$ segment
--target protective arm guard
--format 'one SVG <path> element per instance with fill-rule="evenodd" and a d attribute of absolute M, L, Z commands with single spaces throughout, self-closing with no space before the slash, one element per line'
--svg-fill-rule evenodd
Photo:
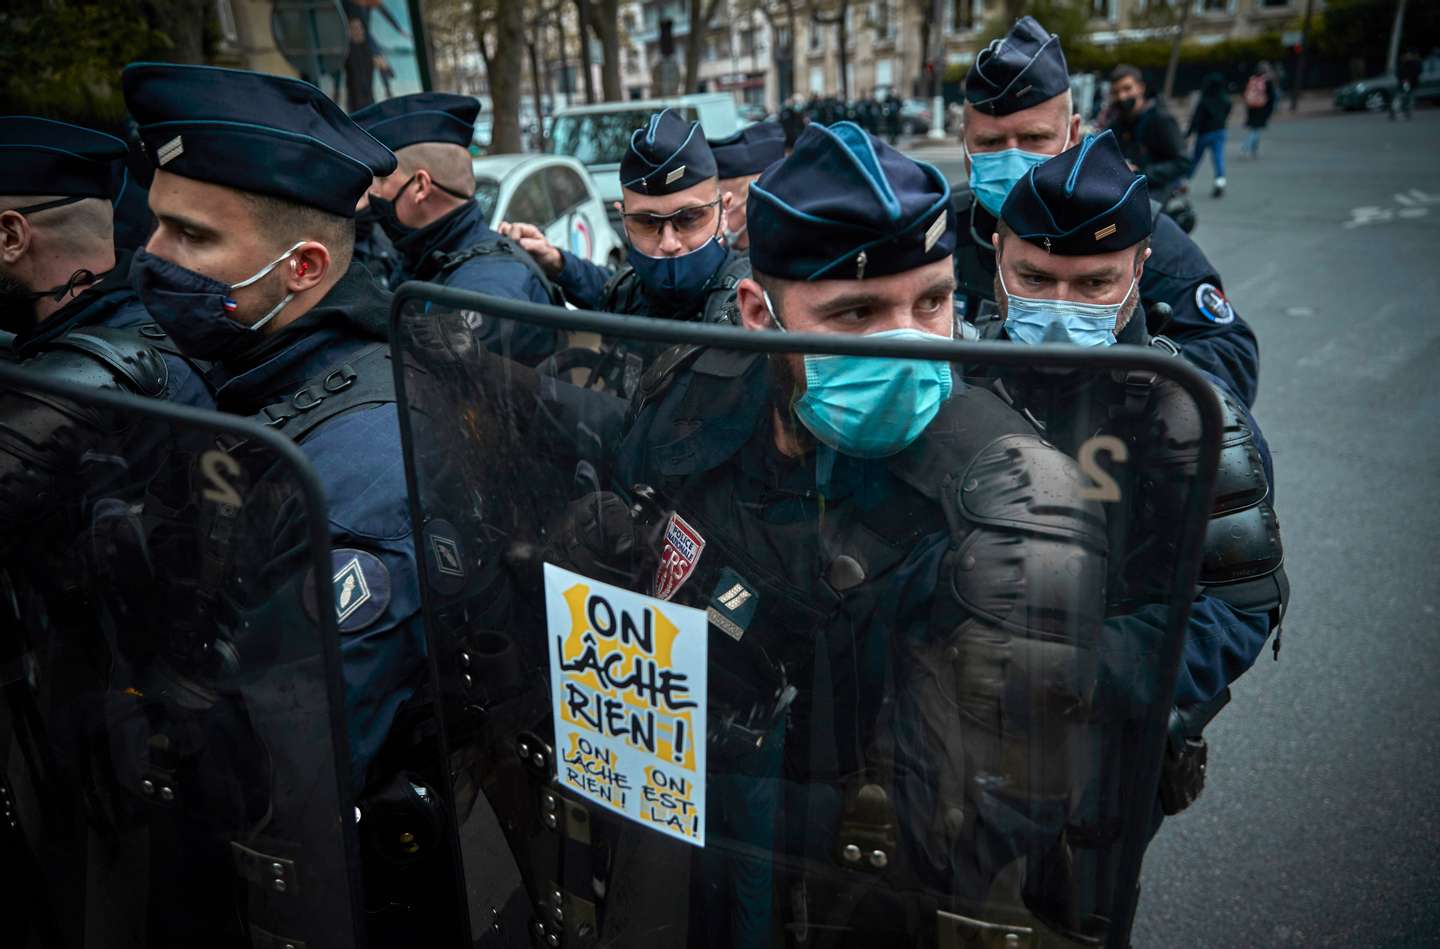
<path fill-rule="evenodd" d="M 1054 844 L 1088 781 L 1092 770 L 1098 637 L 1104 620 L 1107 547 L 1105 517 L 1098 504 L 1080 499 L 1081 478 L 1074 461 L 1033 435 L 1005 435 L 986 445 L 960 477 L 948 479 L 941 493 L 953 540 L 941 563 L 927 641 L 915 646 L 907 664 L 913 673 L 910 756 L 924 755 L 924 792 L 931 805 L 915 817 L 929 822 L 918 845 L 933 866 L 974 878 L 982 889 L 999 866 L 1020 853 L 1040 854 Z"/>
<path fill-rule="evenodd" d="M 0 536 L 6 537 L 44 513 L 57 493 L 63 493 L 78 472 L 81 456 L 88 449 L 117 436 L 124 428 L 123 421 L 97 408 L 35 391 L 11 389 L 0 392 Z M 99 389 L 130 391 L 148 397 L 164 396 L 168 385 L 168 368 L 161 354 L 124 331 L 96 328 L 72 333 L 56 341 L 51 348 L 23 364 L 25 369 L 39 378 Z"/>

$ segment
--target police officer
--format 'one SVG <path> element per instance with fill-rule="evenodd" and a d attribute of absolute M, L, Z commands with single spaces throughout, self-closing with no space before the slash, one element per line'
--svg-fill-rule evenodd
<path fill-rule="evenodd" d="M 944 361 L 752 353 L 684 346 L 670 352 L 647 373 L 618 452 L 615 486 L 631 486 L 665 539 L 648 593 L 706 609 L 713 625 L 709 649 L 710 743 L 711 833 L 757 848 L 826 863 L 853 850 L 852 871 L 886 866 L 898 852 L 865 828 L 896 827 L 926 884 L 982 901 L 992 875 L 1024 833 L 981 855 L 987 820 L 1009 818 L 964 805 L 970 820 L 931 825 L 938 802 L 977 801 L 986 794 L 949 765 L 960 743 L 1005 757 L 994 722 L 968 718 L 930 688 L 951 673 L 924 674 L 932 648 L 975 673 L 995 657 L 962 631 L 980 629 L 1031 674 L 1065 666 L 1099 629 L 1105 554 L 1097 507 L 1079 499 L 1074 462 L 1039 439 L 1024 418 L 986 389 L 964 386 Z M 806 128 L 793 153 L 750 186 L 753 276 L 738 287 L 742 326 L 754 332 L 809 332 L 900 341 L 949 340 L 954 332 L 954 219 L 949 186 L 935 168 L 910 160 L 850 123 Z M 904 914 L 883 901 L 858 910 L 821 881 L 783 877 L 773 889 L 789 899 L 772 906 L 772 868 L 717 851 L 703 855 L 704 944 L 757 945 L 782 913 L 791 926 L 893 934 Z M 1016 773 L 1007 777 L 1021 807 L 1068 790 Z M 1042 726 L 1020 738 L 1019 720 L 1011 738 L 1064 760 L 1065 741 Z M 974 501 L 999 505 L 980 523 L 960 515 L 950 483 L 968 484 Z M 974 597 L 982 589 L 1025 605 L 994 626 Z M 977 706 L 1001 707 L 1004 675 L 979 674 L 973 685 Z M 899 750 L 878 737 L 882 704 L 907 725 L 894 727 L 918 742 Z M 1038 838 L 1059 832 L 1056 820 L 1035 814 L 1028 825 Z M 1058 522 L 1031 505 L 1037 496 L 1053 499 Z M 1067 538 L 1056 545 L 1042 538 L 1051 525 Z M 891 682 L 904 709 L 885 702 Z M 1069 691 L 1060 703 L 1088 701 Z M 1066 583 L 1037 581 L 1063 572 Z"/>
<path fill-rule="evenodd" d="M 552 246 L 535 225 L 515 222 L 500 225 L 500 232 L 517 240 L 561 287 L 571 303 L 580 308 L 651 317 L 712 322 L 734 322 L 734 289 L 749 272 L 748 261 L 728 249 L 721 238 L 730 201 L 719 188 L 716 160 L 698 122 L 688 122 L 668 108 L 651 116 L 646 126 L 634 131 L 620 166 L 625 232 L 629 244 L 628 264 L 616 273 Z M 666 347 L 627 342 L 623 353 L 613 349 L 604 354 L 607 362 L 623 367 L 611 379 L 611 389 L 628 396 L 633 391 L 640 372 Z"/>
<path fill-rule="evenodd" d="M 1145 179 L 1131 170 L 1109 130 L 1037 165 L 1008 192 L 993 241 L 997 260 L 996 292 L 1001 320 L 988 325 L 990 336 L 1026 344 L 1058 342 L 1081 346 L 1151 345 L 1136 291 L 1148 262 L 1153 225 Z M 1278 525 L 1272 505 L 1270 455 L 1256 424 L 1239 400 L 1211 377 L 1226 408 L 1221 477 L 1206 538 L 1199 592 L 1193 602 L 1172 719 L 1172 743 L 1161 785 L 1161 809 L 1172 814 L 1191 803 L 1203 787 L 1206 752 L 1200 730 L 1229 699 L 1228 686 L 1256 660 L 1272 630 L 1277 633 L 1288 597 Z M 1124 449 L 1111 454 L 1108 469 L 1115 483 L 1108 514 L 1113 547 L 1122 546 L 1123 533 L 1144 524 L 1146 533 L 1163 538 L 1181 523 L 1180 495 L 1164 486 L 1183 482 L 1197 433 L 1193 406 L 1177 386 L 1146 373 L 1087 373 L 1057 387 L 1055 374 L 1007 368 L 997 370 L 995 391 L 1040 422 L 1048 439 L 1074 456 L 1108 438 Z M 1137 665 L 1163 633 L 1164 623 L 1151 604 L 1165 595 L 1167 573 L 1175 567 L 1162 545 L 1126 564 L 1111 561 L 1106 629 L 1109 682 L 1117 694 L 1144 678 Z M 1095 880 L 1096 905 L 1060 904 L 1051 892 L 1034 896 L 1032 904 L 1054 928 L 1081 937 L 1096 937 L 1097 915 L 1113 892 L 1109 878 L 1115 866 L 1077 835 L 1074 858 L 1082 876 Z M 1094 799 L 1078 822 L 1103 827 L 1124 813 L 1126 801 Z M 1112 693 L 1112 706 L 1124 707 L 1125 696 Z M 1122 731 L 1110 740 L 1130 740 Z"/>
<path fill-rule="evenodd" d="M 709 144 L 714 155 L 722 198 L 729 197 L 729 204 L 725 211 L 725 244 L 736 254 L 748 253 L 749 239 L 746 212 L 749 185 L 767 168 L 785 156 L 785 130 L 777 123 L 768 121 L 753 124 L 724 139 L 710 140 Z"/>
<path fill-rule="evenodd" d="M 126 148 L 121 140 L 90 129 L 36 117 L 0 117 L 0 175 L 6 195 L 0 197 L 0 331 L 13 335 L 8 354 L 40 377 L 125 391 L 191 406 L 209 407 L 214 404 L 199 368 L 183 357 L 156 327 L 128 283 L 129 253 L 115 254 L 112 200 Z M 16 526 L 44 514 L 70 483 L 83 451 L 111 447 L 120 422 L 100 412 L 9 389 L 0 394 L 0 529 L 12 538 Z"/>
<path fill-rule="evenodd" d="M 432 282 L 450 287 L 540 303 L 561 303 L 548 279 L 526 252 L 491 228 L 474 196 L 475 184 L 468 148 L 480 107 L 475 97 L 424 91 L 386 100 L 353 113 L 353 120 L 394 152 L 400 165 L 393 174 L 377 180 L 368 193 L 368 206 L 399 256 L 399 268 L 389 278 L 391 287 L 410 279 Z M 555 331 L 511 322 L 501 330 L 483 322 L 476 328 L 480 339 L 492 349 L 531 365 L 555 352 Z"/>
<path fill-rule="evenodd" d="M 960 204 L 956 272 L 960 287 L 959 303 L 966 319 L 978 324 L 993 317 L 995 258 L 988 240 L 1006 195 L 1030 168 L 1078 142 L 1080 121 L 1072 112 L 1066 62 L 1058 39 L 1029 16 L 1020 18 L 1008 34 L 982 50 L 966 77 L 963 136 L 970 187 L 969 199 Z M 1151 251 L 1139 289 L 1152 333 L 1174 339 L 1186 359 L 1222 380 L 1249 405 L 1254 401 L 1258 383 L 1259 359 L 1256 337 L 1225 296 L 1219 274 L 1193 242 L 1154 203 L 1155 220 Z"/>
<path fill-rule="evenodd" d="M 186 354 L 213 362 L 212 374 L 219 410 L 262 421 L 294 439 L 313 466 L 326 492 L 335 576 L 316 578 L 315 609 L 336 608 L 354 787 L 365 787 L 367 772 L 420 673 L 423 633 L 391 370 L 385 341 L 389 300 L 353 256 L 355 206 L 374 178 L 394 172 L 396 157 L 312 85 L 296 80 L 240 70 L 137 62 L 122 72 L 123 95 L 156 170 L 149 198 L 159 226 L 132 264 L 131 280 L 150 313 Z"/>

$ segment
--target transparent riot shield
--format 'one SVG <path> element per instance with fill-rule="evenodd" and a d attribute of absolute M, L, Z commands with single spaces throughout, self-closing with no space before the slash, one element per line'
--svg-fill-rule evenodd
<path fill-rule="evenodd" d="M 392 342 L 427 621 L 466 888 L 472 939 L 513 934 L 554 946 L 1126 946 L 1141 859 L 1184 749 L 1170 736 L 1174 692 L 1216 475 L 1223 415 L 1209 383 L 1177 358 L 1132 347 L 1094 350 L 769 332 L 559 310 L 411 283 L 396 295 Z M 573 345 L 649 354 L 634 397 L 624 402 L 584 366 L 532 369 L 478 344 L 474 326 L 509 319 L 561 329 Z"/>
<path fill-rule="evenodd" d="M 0 546 L 0 790 L 5 821 L 5 945 L 24 949 L 185 946 L 349 948 L 360 944 L 355 813 L 339 681 L 338 635 L 325 501 L 313 470 L 291 442 L 250 422 L 125 395 L 51 383 L 9 365 L 0 367 L 0 444 L 7 453 Z M 47 478 L 30 478 L 29 458 L 46 458 Z"/>

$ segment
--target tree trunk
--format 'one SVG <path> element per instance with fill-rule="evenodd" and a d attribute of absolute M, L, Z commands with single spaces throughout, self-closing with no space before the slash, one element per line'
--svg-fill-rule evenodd
<path fill-rule="evenodd" d="M 578 15 L 581 64 L 586 103 L 590 104 L 596 102 L 596 96 L 593 79 L 593 66 L 590 53 L 591 19 L 590 12 L 590 0 L 576 0 Z"/>
<path fill-rule="evenodd" d="M 1311 36 L 1311 24 L 1314 0 L 1307 0 L 1306 9 L 1303 22 L 1300 51 L 1296 59 L 1295 75 L 1292 79 L 1292 86 L 1290 96 L 1290 110 L 1293 114 L 1298 108 L 1298 101 L 1303 84 L 1310 50 Z M 1277 87 L 1277 96 L 1279 91 Z"/>
<path fill-rule="evenodd" d="M 689 29 L 686 40 L 685 53 L 684 92 L 689 93 L 698 92 L 701 53 L 705 38 L 706 26 L 703 12 L 704 0 L 689 0 Z"/>
<path fill-rule="evenodd" d="M 522 57 L 525 45 L 524 30 L 524 8 L 520 3 L 500 2 L 497 6 L 494 24 L 495 44 L 488 59 L 488 75 L 493 112 L 491 154 L 515 153 L 523 150 L 518 118 L 521 89 Z"/>
<path fill-rule="evenodd" d="M 592 0 L 589 4 L 591 16 L 591 25 L 602 44 L 602 90 L 605 101 L 620 101 L 624 99 L 619 60 L 619 0 Z"/>
<path fill-rule="evenodd" d="M 849 0 L 841 0 L 836 20 L 839 49 L 839 80 L 842 103 L 848 103 L 850 99 L 850 91 L 848 85 L 848 16 Z"/>
<path fill-rule="evenodd" d="M 1172 98 L 1175 79 L 1177 74 L 1181 55 L 1182 46 L 1186 33 L 1192 5 L 1184 2 L 1181 6 L 1181 14 L 1176 34 L 1173 40 L 1163 84 L 1163 97 L 1168 102 Z"/>
<path fill-rule="evenodd" d="M 545 152 L 544 114 L 539 55 L 537 50 L 539 29 L 538 22 L 527 43 L 529 55 L 536 127 L 533 143 L 537 151 Z"/>
<path fill-rule="evenodd" d="M 1386 73 L 1391 76 L 1395 76 L 1398 65 L 1404 19 L 1407 4 L 1407 0 L 1399 0 L 1396 11 L 1388 47 Z"/>
<path fill-rule="evenodd" d="M 571 97 L 575 91 L 574 79 L 571 75 L 567 49 L 563 6 L 555 8 L 555 21 L 558 37 L 558 46 L 560 61 L 562 81 L 561 91 L 565 96 L 567 105 L 571 104 Z M 586 35 L 582 26 L 580 33 L 583 42 Z"/>

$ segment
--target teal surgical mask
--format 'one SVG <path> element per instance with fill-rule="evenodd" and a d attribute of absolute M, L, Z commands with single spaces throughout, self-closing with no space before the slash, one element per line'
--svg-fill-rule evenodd
<path fill-rule="evenodd" d="M 970 164 L 969 184 L 972 192 L 979 203 L 994 216 L 999 217 L 1004 201 L 1017 182 L 1034 167 L 1050 159 L 1053 155 L 1035 153 L 1013 148 L 996 152 L 970 153 L 967 147 L 966 151 Z M 1061 153 L 1068 147 L 1069 135 L 1067 123 L 1067 134 Z"/>
<path fill-rule="evenodd" d="M 910 445 L 924 432 L 952 391 L 953 381 L 949 362 L 935 360 L 886 358 L 868 356 L 804 354 L 806 390 L 792 408 L 799 419 L 818 441 L 842 454 L 859 458 L 881 458 L 896 454 Z M 866 339 L 935 341 L 938 337 L 912 328 L 869 333 Z M 773 323 L 783 331 L 767 293 L 765 299 Z"/>
<path fill-rule="evenodd" d="M 1116 341 L 1115 332 L 1119 315 L 1135 290 L 1136 282 L 1134 278 L 1124 298 L 1118 304 L 1091 304 L 1062 300 L 1034 299 L 1013 295 L 1004 284 L 1003 267 L 997 267 L 1006 300 L 1004 329 L 1011 339 L 1027 344 L 1062 343 L 1092 347 L 1113 345 Z"/>

